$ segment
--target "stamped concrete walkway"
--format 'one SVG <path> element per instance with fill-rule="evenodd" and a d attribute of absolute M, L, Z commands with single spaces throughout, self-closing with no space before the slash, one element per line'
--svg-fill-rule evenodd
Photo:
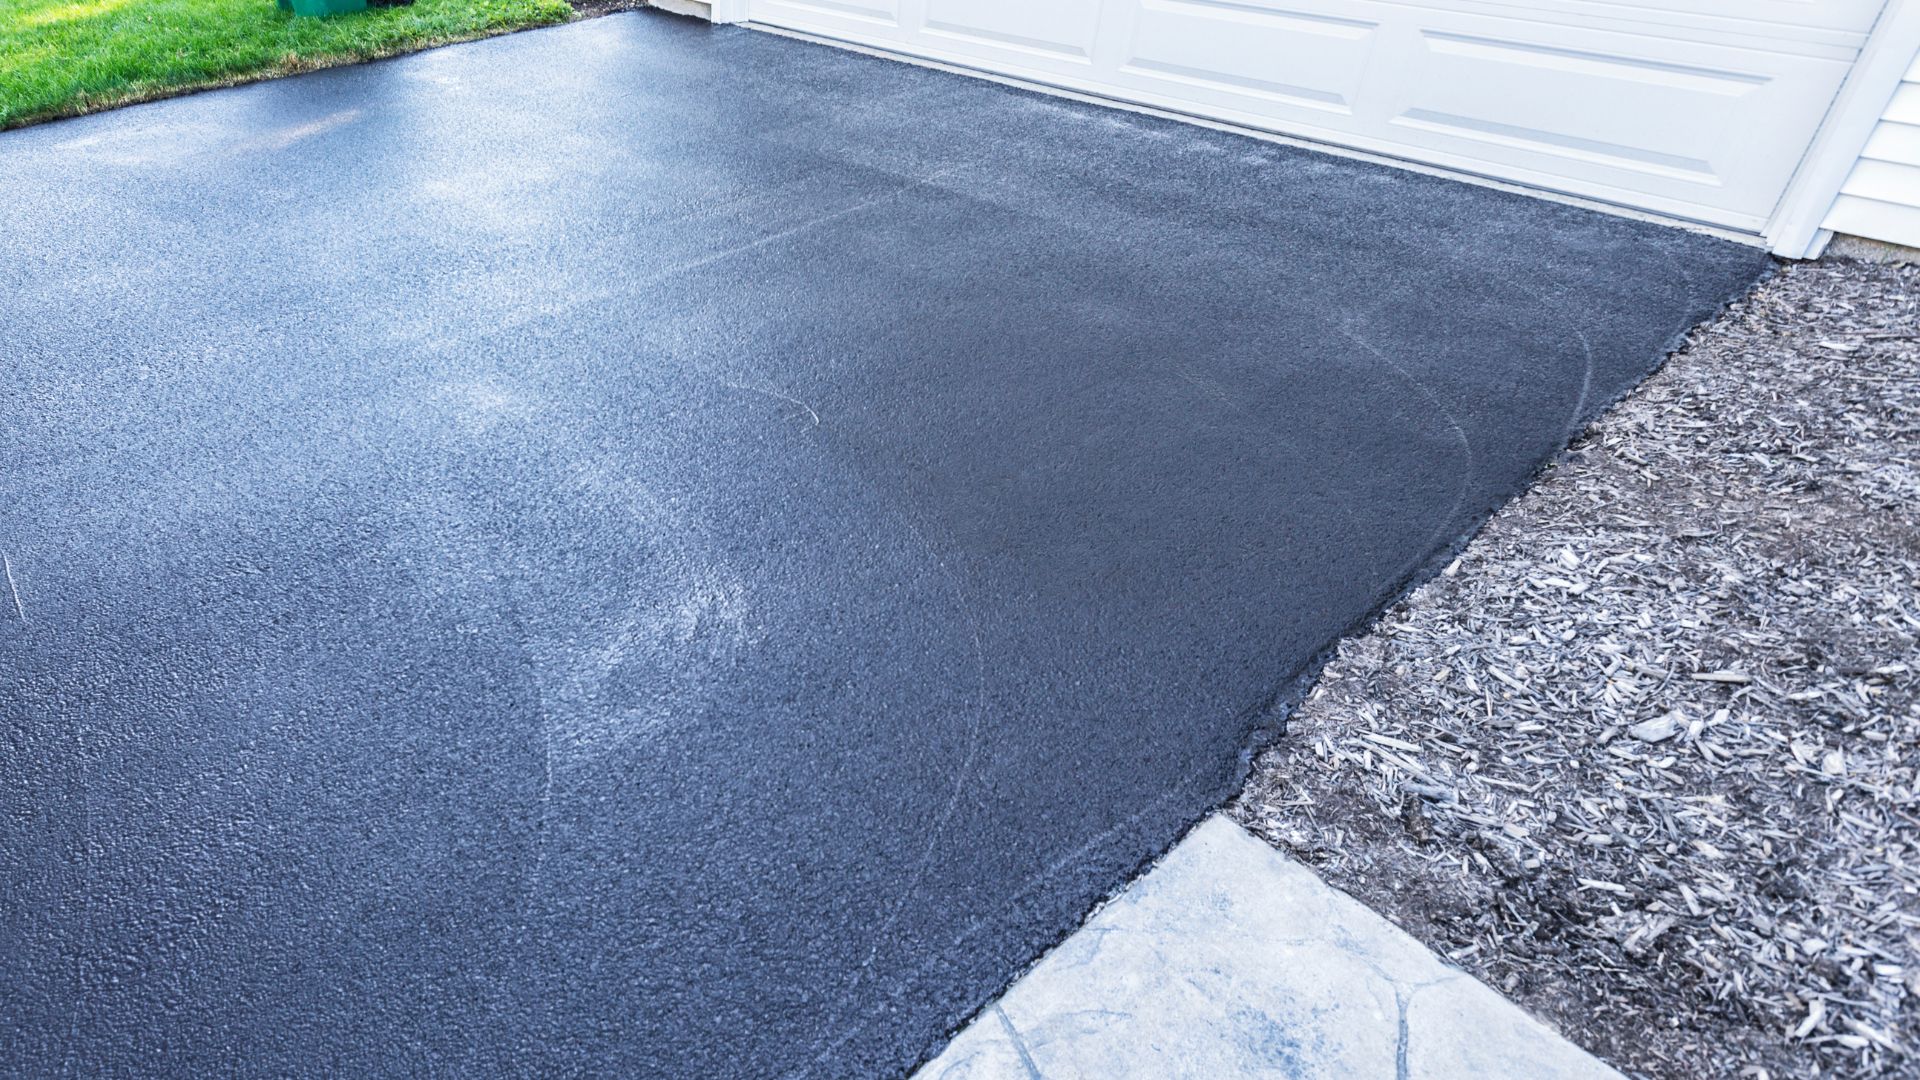
<path fill-rule="evenodd" d="M 1149 1077 L 1215 1080 L 1250 1077 L 1428 1080 L 1620 1080 L 1618 1074 L 1470 976 L 1445 965 L 1419 942 L 1220 815 L 1204 821 L 1157 866 L 1104 908 L 982 1013 L 917 1075 L 917 1080 L 1037 1080 L 1042 1077 Z"/>

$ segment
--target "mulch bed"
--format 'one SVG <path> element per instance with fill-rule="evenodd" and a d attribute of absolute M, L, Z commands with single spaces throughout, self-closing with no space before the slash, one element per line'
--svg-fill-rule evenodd
<path fill-rule="evenodd" d="M 1233 814 L 1246 825 L 1631 1075 L 1666 1077 L 1920 1076 L 1920 857 L 1920 270 L 1832 260 L 1789 266 L 1694 335 L 1663 369 L 1580 437 L 1530 492 L 1497 514 L 1454 564 L 1339 649 L 1282 739 L 1263 755 Z"/>

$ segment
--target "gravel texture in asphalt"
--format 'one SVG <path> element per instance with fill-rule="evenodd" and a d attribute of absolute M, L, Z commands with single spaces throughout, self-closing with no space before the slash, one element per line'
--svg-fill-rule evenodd
<path fill-rule="evenodd" d="M 726 1075 L 901 1072 L 1237 785 L 1245 751 L 1274 704 L 1337 636 L 1398 592 L 1703 319 L 1765 271 L 1760 253 L 1706 237 L 740 30 L 635 12 L 0 135 L 0 334 L 10 418 L 0 430 L 0 733 L 0 1058 L 26 1072 Z"/>
<path fill-rule="evenodd" d="M 1454 567 L 1391 610 L 1370 634 L 1345 642 L 1234 810 L 1241 820 L 1630 1073 L 1669 1078 L 1911 1075 L 1920 989 L 1920 469 L 1920 269 L 1835 262 L 1791 266 L 1692 337 L 1683 353 L 1583 435 L 1534 489 L 1497 514 Z"/>

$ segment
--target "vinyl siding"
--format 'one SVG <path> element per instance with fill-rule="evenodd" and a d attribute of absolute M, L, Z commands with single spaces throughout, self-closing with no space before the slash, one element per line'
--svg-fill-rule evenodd
<path fill-rule="evenodd" d="M 1826 229 L 1920 248 L 1920 56 L 1916 57 L 1883 113 L 1822 227 Z"/>

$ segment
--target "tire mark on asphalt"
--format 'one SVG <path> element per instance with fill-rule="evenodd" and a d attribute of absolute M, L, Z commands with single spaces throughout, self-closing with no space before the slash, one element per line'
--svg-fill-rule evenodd
<path fill-rule="evenodd" d="M 4 566 L 6 580 L 10 590 L 12 602 L 19 619 L 23 624 L 28 621 L 11 565 L 10 559 L 4 556 L 0 556 L 0 566 Z"/>
<path fill-rule="evenodd" d="M 850 989 L 858 987 L 871 969 L 888 933 L 897 922 L 908 900 L 924 878 L 935 851 L 956 810 L 978 755 L 986 705 L 988 680 L 984 646 L 977 609 L 969 600 L 961 580 L 945 563 L 920 526 L 903 510 L 900 518 L 940 568 L 959 608 L 968 620 L 976 666 L 976 692 L 967 738 L 967 747 L 948 799 L 929 830 L 926 844 L 905 885 L 899 892 L 874 936 L 874 942 L 867 956 L 855 973 Z"/>
<path fill-rule="evenodd" d="M 722 385 L 737 390 L 759 394 L 796 405 L 805 411 L 810 418 L 813 427 L 819 427 L 821 422 L 820 416 L 815 409 L 802 400 L 774 390 L 748 384 L 726 381 Z"/>
<path fill-rule="evenodd" d="M 1185 797 L 1192 786 L 1214 770 L 1206 765 L 1193 770 L 1176 785 L 1121 821 L 1101 831 L 1074 849 L 1034 873 L 994 911 L 1003 912 L 1016 907 L 1061 872 L 1078 864 L 1092 851 L 1176 799 Z M 997 926 L 991 915 L 971 919 L 945 948 L 903 975 L 886 991 L 889 998 L 897 1001 L 922 982 L 932 971 L 979 934 Z M 870 1018 L 821 1048 L 810 1063 L 780 1074 L 793 1080 L 811 1075 L 842 1047 L 873 1029 L 881 1021 Z M 1121 892 L 1139 874 L 1134 874 L 1118 888 L 1089 907 L 1090 912 Z M 1042 954 L 1056 946 L 1084 922 L 1083 917 Z M 1003 985 L 994 994 L 995 1000 L 1007 988 Z M 1157 856 L 1141 868 L 1141 873 L 1156 860 Z M 1192 823 L 1196 825 L 1205 818 L 1204 813 Z"/>
<path fill-rule="evenodd" d="M 1395 571 L 1389 580 L 1398 583 L 1422 563 L 1431 558 L 1431 553 L 1456 519 L 1465 502 L 1478 468 L 1477 457 L 1470 438 L 1456 416 L 1427 382 L 1415 376 L 1369 340 L 1354 331 L 1348 319 L 1334 326 L 1337 332 L 1369 353 L 1396 373 L 1428 400 L 1434 411 L 1444 420 L 1458 442 L 1463 458 L 1462 470 L 1449 509 L 1439 519 L 1414 554 Z"/>

